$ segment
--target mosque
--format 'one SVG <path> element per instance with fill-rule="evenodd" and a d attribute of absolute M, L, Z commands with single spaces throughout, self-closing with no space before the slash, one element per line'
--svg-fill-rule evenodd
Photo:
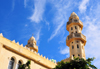
<path fill-rule="evenodd" d="M 53 61 L 49 59 L 44 56 L 39 54 L 38 51 L 38 46 L 36 45 L 36 41 L 34 37 L 32 36 L 28 41 L 26 46 L 23 46 L 23 44 L 20 45 L 19 42 L 15 42 L 15 40 L 11 41 L 8 39 L 4 37 L 3 36 L 2 32 L 0 35 L 0 69 L 18 69 L 18 67 L 22 64 L 26 63 L 29 60 L 31 60 L 31 66 L 30 64 L 31 69 L 50 69 L 54 68 L 57 64 L 56 61 Z M 85 56 L 85 51 L 84 47 L 86 43 L 86 38 L 81 32 L 83 27 L 83 23 L 79 20 L 79 18 L 75 12 L 72 12 L 69 18 L 69 20 L 66 25 L 66 28 L 68 32 L 69 30 L 69 35 L 68 35 L 66 40 L 66 44 L 69 48 L 70 53 L 70 57 L 62 60 L 65 61 L 63 62 L 70 61 L 71 58 L 72 60 L 74 56 L 77 57 L 86 59 Z"/>

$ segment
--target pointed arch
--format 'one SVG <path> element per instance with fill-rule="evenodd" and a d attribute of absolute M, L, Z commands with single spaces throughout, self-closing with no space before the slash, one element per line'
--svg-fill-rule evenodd
<path fill-rule="evenodd" d="M 13 69 L 16 61 L 15 57 L 11 57 L 11 58 L 9 62 L 8 69 Z"/>

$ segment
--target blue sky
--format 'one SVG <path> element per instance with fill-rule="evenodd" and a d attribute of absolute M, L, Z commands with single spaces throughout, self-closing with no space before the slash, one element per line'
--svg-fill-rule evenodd
<path fill-rule="evenodd" d="M 12 41 L 13 40 L 20 43 L 21 44 L 26 45 L 29 38 L 34 34 L 34 36 L 37 42 L 37 44 L 39 48 L 39 53 L 42 54 L 50 59 L 56 59 L 57 61 L 61 61 L 61 60 L 69 57 L 69 49 L 66 45 L 66 38 L 69 34 L 67 30 L 66 29 L 66 22 L 67 22 L 70 15 L 73 11 L 78 15 L 84 26 L 82 32 L 86 37 L 87 38 L 87 42 L 85 46 L 85 50 L 86 58 L 90 57 L 94 57 L 96 58 L 93 63 L 93 64 L 99 68 L 100 68 L 100 29 L 100 1 L 98 0 L 1 0 L 0 3 L 0 33 L 3 33 L 3 36 L 8 39 Z"/>

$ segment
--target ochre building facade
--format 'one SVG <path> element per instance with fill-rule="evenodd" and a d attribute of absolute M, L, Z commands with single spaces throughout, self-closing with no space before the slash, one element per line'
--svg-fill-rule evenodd
<path fill-rule="evenodd" d="M 84 47 L 86 43 L 86 36 L 84 36 L 81 32 L 83 28 L 83 24 L 80 20 L 76 13 L 74 12 L 73 11 L 69 18 L 69 20 L 66 25 L 66 30 L 69 31 L 69 35 L 67 37 L 66 41 L 66 45 L 69 47 L 70 57 L 63 60 L 63 61 L 67 62 L 65 61 L 71 61 L 69 60 L 74 58 L 72 57 L 77 57 L 81 58 L 86 59 L 85 55 L 85 51 Z"/>
<path fill-rule="evenodd" d="M 4 37 L 3 36 L 1 32 L 0 37 L 0 69 L 18 69 L 18 68 L 20 65 L 25 63 L 29 60 L 31 60 L 31 66 L 30 64 L 31 69 L 51 69 L 55 67 L 57 65 L 56 62 L 53 62 L 49 59 L 44 56 L 39 54 L 38 51 L 38 46 L 36 45 L 36 41 L 34 37 L 32 36 L 28 41 L 26 46 L 23 46 L 23 44 L 19 45 L 19 42 L 16 43 L 15 40 L 11 41 L 7 39 Z M 76 13 L 75 14 L 74 12 L 70 15 L 69 20 L 67 23 L 66 28 L 69 32 L 69 36 L 68 34 L 66 41 L 66 45 L 69 47 L 70 57 L 63 60 L 63 61 L 67 62 L 65 61 L 71 61 L 69 60 L 74 58 L 72 57 L 77 57 L 86 59 L 85 58 L 85 51 L 84 47 L 86 43 L 86 38 L 81 32 L 83 27 L 83 23 L 79 20 L 79 18 Z"/>
<path fill-rule="evenodd" d="M 19 65 L 22 64 L 26 63 L 28 60 L 31 60 L 31 66 L 30 64 L 31 69 L 51 69 L 55 67 L 56 65 L 57 64 L 53 62 L 49 59 L 44 56 L 40 55 L 38 52 L 38 46 L 36 46 L 36 42 L 34 37 L 32 36 L 28 41 L 28 43 L 24 48 L 22 44 L 20 46 L 18 42 L 16 44 L 15 40 L 11 41 L 3 37 L 2 32 L 0 35 L 0 69 L 18 69 Z"/>

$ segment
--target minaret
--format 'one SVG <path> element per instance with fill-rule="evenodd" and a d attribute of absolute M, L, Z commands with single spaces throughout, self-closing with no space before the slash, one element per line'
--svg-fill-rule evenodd
<path fill-rule="evenodd" d="M 85 51 L 84 47 L 86 43 L 86 38 L 81 32 L 83 27 L 83 23 L 79 20 L 79 18 L 75 12 L 72 12 L 69 18 L 69 21 L 67 23 L 66 28 L 69 32 L 69 35 L 68 35 L 66 40 L 66 44 L 69 48 L 70 53 L 70 57 L 73 57 L 71 56 L 75 57 L 84 58 L 85 60 Z"/>
<path fill-rule="evenodd" d="M 36 41 L 34 37 L 32 36 L 28 41 L 27 45 L 25 46 L 27 47 L 34 50 L 34 51 L 38 52 L 38 46 L 36 45 Z"/>

